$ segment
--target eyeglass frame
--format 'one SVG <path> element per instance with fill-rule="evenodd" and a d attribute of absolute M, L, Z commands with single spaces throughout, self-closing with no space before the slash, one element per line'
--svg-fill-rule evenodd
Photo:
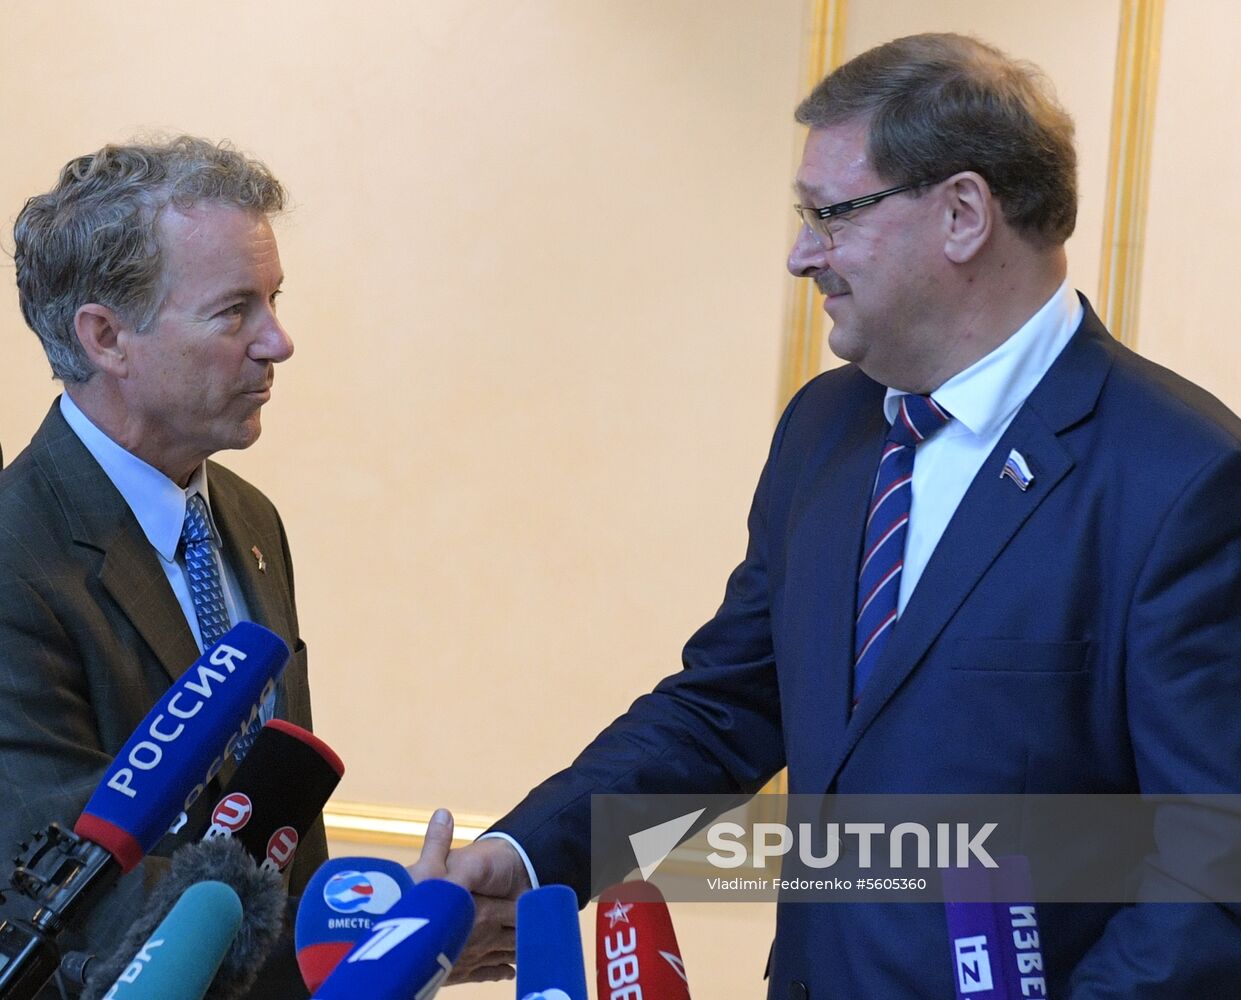
<path fill-rule="evenodd" d="M 845 215 L 858 209 L 868 207 L 890 196 L 923 187 L 932 186 L 942 181 L 924 181 L 900 185 L 861 197 L 833 204 L 822 208 L 797 204 L 792 206 L 800 221 L 825 243 L 825 249 L 834 249 L 836 239 L 830 231 L 817 226 L 806 216 L 808 212 L 818 222 Z"/>

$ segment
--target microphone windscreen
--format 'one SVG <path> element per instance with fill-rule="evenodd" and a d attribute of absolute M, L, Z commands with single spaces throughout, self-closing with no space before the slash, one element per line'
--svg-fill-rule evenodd
<path fill-rule="evenodd" d="M 241 924 L 243 907 L 236 892 L 220 881 L 198 882 L 183 891 L 172 908 L 113 984 L 107 995 L 110 1000 L 203 1000 Z"/>
<path fill-rule="evenodd" d="M 209 826 L 197 836 L 236 838 L 259 864 L 272 870 L 284 871 L 292 861 L 298 845 L 326 804 L 344 772 L 344 764 L 326 743 L 299 726 L 276 718 L 264 725 L 212 812 Z"/>
<path fill-rule="evenodd" d="M 146 907 L 131 926 L 112 958 L 92 966 L 84 1000 L 96 1000 L 118 976 L 180 896 L 189 886 L 202 881 L 220 881 L 231 887 L 241 900 L 243 911 L 242 924 L 221 964 L 211 988 L 211 1000 L 232 1000 L 246 994 L 280 935 L 283 925 L 286 894 L 281 877 L 276 873 L 262 870 L 239 844 L 229 839 L 216 839 L 186 845 L 173 853 L 168 872 L 151 893 Z"/>
<path fill-rule="evenodd" d="M 522 1000 L 587 1000 L 586 977 L 576 895 L 568 886 L 550 885 L 524 892 L 518 899 L 516 911 L 517 997 Z"/>
<path fill-rule="evenodd" d="M 316 990 L 360 940 L 370 936 L 372 925 L 384 917 L 400 900 L 414 889 L 413 880 L 403 866 L 389 860 L 363 857 L 345 857 L 330 859 L 314 873 L 302 893 L 295 924 L 295 942 L 298 964 L 305 984 L 311 992 Z"/>
<path fill-rule="evenodd" d="M 667 905 L 658 888 L 647 881 L 630 881 L 612 886 L 600 895 L 596 913 L 596 938 L 597 994 L 600 1000 L 627 1000 L 638 997 L 657 997 L 661 1000 L 689 1000 L 687 977 Z"/>
<path fill-rule="evenodd" d="M 194 801 L 219 770 L 237 740 L 256 722 L 260 709 L 287 663 L 290 650 L 279 636 L 256 624 L 244 622 L 237 624 L 188 668 L 147 715 L 109 767 L 74 827 L 75 833 L 107 849 L 126 873 L 162 838 L 178 815 Z"/>
<path fill-rule="evenodd" d="M 466 890 L 447 881 L 428 879 L 419 883 L 372 926 L 371 934 L 352 950 L 314 994 L 314 1000 L 411 1000 L 431 1000 L 448 977 L 468 938 L 474 919 L 474 902 Z"/>

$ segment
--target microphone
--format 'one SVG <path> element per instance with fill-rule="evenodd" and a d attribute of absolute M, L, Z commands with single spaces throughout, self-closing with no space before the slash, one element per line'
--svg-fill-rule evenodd
<path fill-rule="evenodd" d="M 666 902 L 656 886 L 646 881 L 629 881 L 612 886 L 600 895 L 596 913 L 596 938 L 597 992 L 599 1000 L 690 1000 L 685 970 Z"/>
<path fill-rule="evenodd" d="M 997 868 L 946 869 L 941 873 L 952 958 L 955 995 L 960 1000 L 1021 1000 L 1033 996 L 1046 996 L 1045 966 L 1042 954 L 1029 860 L 1023 856 L 996 857 Z"/>
<path fill-rule="evenodd" d="M 251 622 L 237 624 L 192 664 L 145 717 L 106 772 L 71 833 L 55 822 L 21 846 L 11 878 L 12 892 L 0 897 L 0 1000 L 31 1000 L 54 974 L 60 961 L 55 936 L 120 875 L 133 869 L 183 810 L 188 810 L 222 766 L 234 744 L 253 724 L 288 660 L 289 650 L 279 636 Z"/>
<path fill-rule="evenodd" d="M 307 988 L 314 993 L 359 941 L 370 936 L 373 924 L 388 913 L 394 905 L 414 890 L 414 882 L 404 867 L 390 860 L 362 857 L 345 857 L 328 860 L 314 873 L 303 891 L 295 922 L 295 943 L 298 965 Z"/>
<path fill-rule="evenodd" d="M 121 865 L 123 873 L 130 871 L 161 838 L 180 812 L 186 812 L 221 768 L 236 745 L 258 719 L 261 706 L 273 691 L 290 653 L 281 637 L 252 622 L 238 623 L 188 668 L 146 717 L 117 756 L 74 826 L 74 832 L 104 847 Z"/>
<path fill-rule="evenodd" d="M 517 970 L 516 993 L 519 1000 L 587 1000 L 586 978 L 576 895 L 568 886 L 550 885 L 524 892 L 517 901 L 516 938 Z"/>
<path fill-rule="evenodd" d="M 308 730 L 276 718 L 264 725 L 212 812 L 209 825 L 196 838 L 233 837 L 265 869 L 282 872 L 291 864 L 298 845 L 329 799 L 344 773 L 344 765 L 330 747 Z"/>
<path fill-rule="evenodd" d="M 193 884 L 182 893 L 173 907 L 105 994 L 102 1000 L 167 1000 L 173 996 L 183 1000 L 202 1000 L 242 923 L 242 906 L 236 891 L 221 882 L 208 881 Z"/>
<path fill-rule="evenodd" d="M 99 1000 L 104 991 L 125 971 L 182 894 L 197 883 L 216 881 L 224 883 L 238 896 L 242 907 L 242 920 L 211 984 L 211 1000 L 235 1000 L 246 995 L 279 937 L 283 926 L 286 893 L 279 874 L 261 868 L 239 843 L 224 837 L 183 846 L 172 855 L 169 872 L 153 891 L 145 908 L 109 960 L 92 964 L 83 1000 Z M 163 996 L 180 996 L 175 992 Z"/>
<path fill-rule="evenodd" d="M 263 869 L 281 873 L 292 862 L 296 847 L 326 803 L 345 768 L 331 748 L 308 731 L 283 720 L 272 720 L 263 727 L 212 813 L 211 821 L 187 838 L 191 840 L 233 836 Z M 72 983 L 83 984 L 91 974 L 88 955 L 72 952 L 61 960 L 61 974 Z"/>
<path fill-rule="evenodd" d="M 356 946 L 314 993 L 313 1000 L 411 1000 L 430 1000 L 438 993 L 465 945 L 474 921 L 474 903 L 468 891 L 448 881 L 429 879 L 417 884 L 372 925 L 370 936 Z"/>

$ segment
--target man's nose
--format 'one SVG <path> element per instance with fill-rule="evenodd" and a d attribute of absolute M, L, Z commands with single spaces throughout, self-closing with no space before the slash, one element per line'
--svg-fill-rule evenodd
<path fill-rule="evenodd" d="M 788 270 L 795 276 L 800 277 L 810 276 L 827 266 L 827 250 L 820 237 L 807 226 L 803 224 L 799 229 L 787 261 Z"/>
<path fill-rule="evenodd" d="M 287 360 L 294 352 L 293 341 L 273 311 L 265 319 L 265 324 L 261 334 L 255 341 L 250 352 L 254 359 L 278 363 Z"/>

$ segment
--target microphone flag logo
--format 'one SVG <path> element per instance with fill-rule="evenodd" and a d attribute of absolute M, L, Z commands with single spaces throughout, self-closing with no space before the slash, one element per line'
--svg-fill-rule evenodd
<path fill-rule="evenodd" d="M 324 884 L 323 897 L 326 904 L 337 912 L 347 914 L 362 912 L 384 914 L 401 898 L 401 889 L 392 877 L 380 871 L 343 871 L 334 875 Z"/>
<path fill-rule="evenodd" d="M 614 928 L 618 922 L 630 923 L 628 914 L 634 904 L 624 904 L 618 899 L 614 906 L 603 914 L 609 919 L 609 929 Z"/>
<path fill-rule="evenodd" d="M 568 993 L 556 988 L 546 990 L 527 994 L 520 1000 L 572 1000 Z"/>

